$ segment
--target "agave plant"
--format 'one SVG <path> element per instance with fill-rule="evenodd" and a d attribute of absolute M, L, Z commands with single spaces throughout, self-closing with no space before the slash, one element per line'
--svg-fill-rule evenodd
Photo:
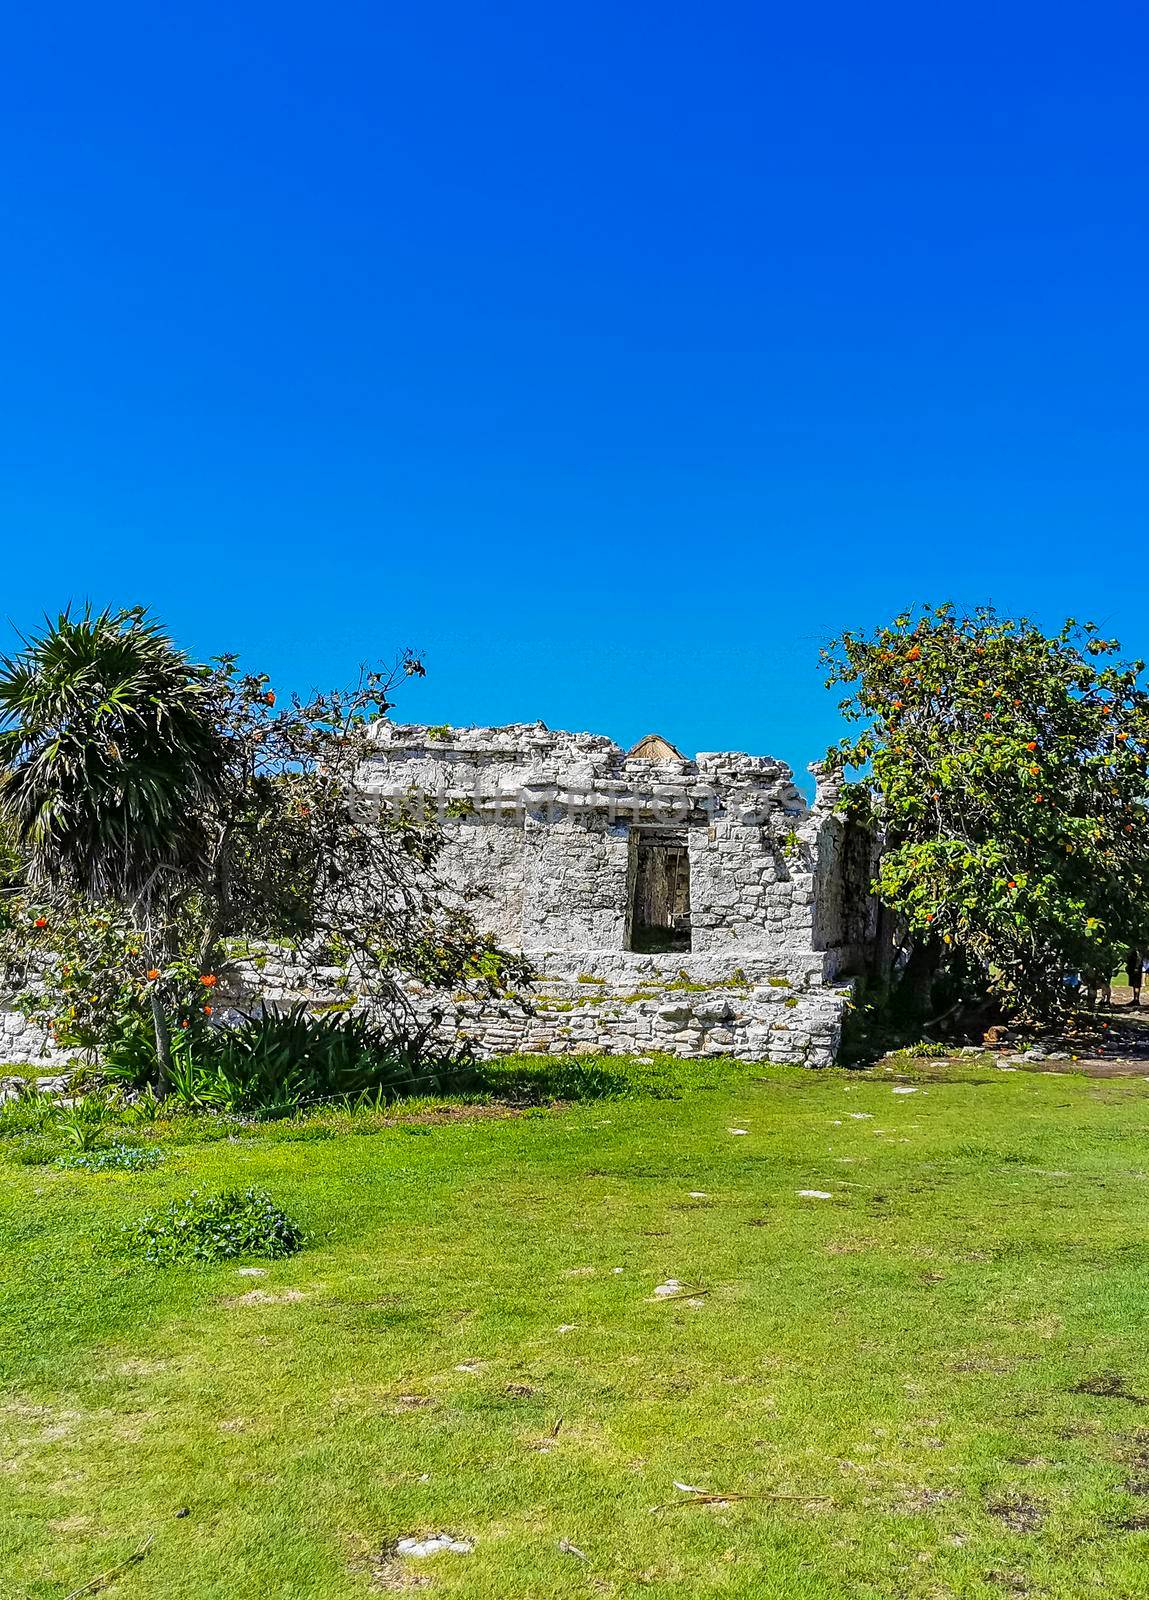
<path fill-rule="evenodd" d="M 454 1077 L 464 1065 L 460 1061 L 434 1058 L 416 1040 L 399 1041 L 362 1014 L 311 1014 L 301 1005 L 282 1013 L 268 1013 L 217 1031 L 185 1055 L 177 1051 L 172 1082 L 173 1093 L 189 1105 L 266 1118 L 288 1115 L 308 1105 L 335 1100 L 356 1100 L 366 1094 L 380 1104 L 417 1090 L 432 1067 Z"/>

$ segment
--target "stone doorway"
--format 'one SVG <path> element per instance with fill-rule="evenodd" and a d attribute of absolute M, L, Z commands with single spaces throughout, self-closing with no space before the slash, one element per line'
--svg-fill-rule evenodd
<path fill-rule="evenodd" d="M 628 930 L 627 947 L 636 953 L 687 952 L 691 950 L 689 859 L 685 834 L 635 828 L 630 839 Z"/>

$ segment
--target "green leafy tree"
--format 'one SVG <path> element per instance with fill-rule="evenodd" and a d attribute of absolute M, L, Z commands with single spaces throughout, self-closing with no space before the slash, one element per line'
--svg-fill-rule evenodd
<path fill-rule="evenodd" d="M 49 718 L 25 715 L 29 697 L 16 691 L 42 656 L 55 661 L 60 624 L 5 668 L 8 774 L 0 793 L 0 814 L 16 817 L 31 867 L 8 896 L 7 934 L 0 928 L 8 987 L 24 985 L 23 1007 L 64 1045 L 125 1055 L 145 1068 L 153 1048 L 160 1084 L 217 1020 L 231 967 L 265 942 L 287 943 L 316 965 L 342 968 L 345 998 L 397 1032 L 409 1031 L 408 978 L 445 990 L 472 982 L 500 993 L 529 978 L 528 964 L 499 951 L 437 875 L 443 836 L 438 820 L 419 809 L 373 804 L 360 782 L 373 748 L 370 724 L 388 711 L 395 686 L 425 670 L 409 652 L 384 672 L 365 672 L 350 689 L 279 702 L 266 675 L 242 673 L 232 655 L 201 667 L 184 663 L 170 690 L 152 685 L 157 702 L 168 692 L 194 692 L 202 772 L 180 792 L 168 832 L 150 814 L 137 832 L 134 812 L 148 808 L 146 791 L 126 816 L 113 775 L 133 746 L 117 734 L 110 742 L 101 707 L 108 697 L 104 677 L 83 676 L 71 690 L 76 706 L 67 730 L 75 750 L 64 773 L 69 803 L 110 835 L 133 854 L 134 870 L 74 871 L 67 851 L 39 851 L 36 821 L 62 804 L 53 787 L 56 768 L 44 760 L 33 784 L 26 770 L 53 738 Z M 164 636 L 137 611 L 91 620 L 152 642 Z M 92 776 L 99 805 L 70 779 L 73 767 Z"/>
<path fill-rule="evenodd" d="M 945 604 L 905 614 L 870 634 L 847 632 L 823 652 L 829 683 L 850 690 L 840 708 L 849 721 L 864 725 L 829 752 L 829 765 L 861 774 L 844 791 L 845 806 L 881 829 L 884 846 L 875 891 L 899 921 L 907 982 L 924 1006 L 941 993 L 959 1002 L 991 997 L 1008 1011 L 1040 1018 L 1053 1017 L 1075 1001 L 1067 975 L 1080 974 L 1085 987 L 1108 979 L 1128 947 L 1142 942 L 1149 902 L 1149 698 L 1138 682 L 1144 663 L 1119 660 L 1120 644 L 1072 621 L 1051 636 L 1027 619 L 1002 617 L 989 606 L 966 615 Z"/>

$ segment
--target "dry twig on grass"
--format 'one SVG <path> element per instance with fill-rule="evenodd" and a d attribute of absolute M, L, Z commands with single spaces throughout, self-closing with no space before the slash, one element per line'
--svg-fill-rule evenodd
<path fill-rule="evenodd" d="M 80 1600 L 80 1597 L 96 1593 L 125 1571 L 138 1564 L 144 1559 L 155 1538 L 155 1534 L 149 1534 L 140 1547 L 122 1562 L 89 1580 L 67 1596 L 65 1600 Z"/>

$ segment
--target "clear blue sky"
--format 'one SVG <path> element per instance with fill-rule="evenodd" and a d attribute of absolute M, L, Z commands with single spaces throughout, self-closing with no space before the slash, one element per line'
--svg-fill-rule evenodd
<path fill-rule="evenodd" d="M 70 598 L 152 605 L 193 653 L 235 648 L 287 688 L 330 683 L 407 643 L 425 648 L 431 675 L 403 698 L 401 714 L 435 723 L 542 719 L 630 740 L 655 727 L 687 749 L 764 749 L 804 767 L 838 730 L 815 660 L 822 638 L 926 598 L 987 599 L 1046 619 L 1089 615 L 1148 655 L 1149 20 L 1141 7 L 551 4 L 81 5 L 65 3 L 8 13 L 0 106 L 0 518 L 5 544 L 3 613 L 24 628 Z"/>

